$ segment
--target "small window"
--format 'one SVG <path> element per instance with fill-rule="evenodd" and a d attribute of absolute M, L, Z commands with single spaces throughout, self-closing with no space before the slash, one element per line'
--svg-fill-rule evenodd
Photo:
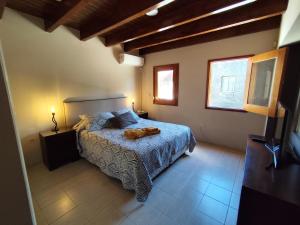
<path fill-rule="evenodd" d="M 211 109 L 229 110 L 238 111 L 243 111 L 244 100 L 246 87 L 246 82 L 248 66 L 250 56 L 243 56 L 239 57 L 220 59 L 209 60 L 208 65 L 208 80 L 207 91 L 206 108 Z"/>
<path fill-rule="evenodd" d="M 178 104 L 178 88 L 179 64 L 170 64 L 172 65 L 155 66 L 153 70 L 153 84 L 154 98 L 153 103 L 155 104 L 166 105 L 172 105 L 177 106 Z"/>

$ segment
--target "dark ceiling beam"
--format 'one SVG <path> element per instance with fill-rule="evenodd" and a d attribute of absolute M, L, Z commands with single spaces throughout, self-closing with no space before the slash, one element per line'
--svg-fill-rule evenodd
<path fill-rule="evenodd" d="M 85 7 L 89 0 L 71 0 L 67 1 L 63 1 L 57 8 L 57 9 L 53 10 L 54 13 L 51 15 L 47 15 L 45 18 L 45 30 L 49 32 L 51 32 L 61 25 L 65 24 L 70 18 L 70 17 L 78 12 L 84 7 Z"/>
<path fill-rule="evenodd" d="M 81 40 L 87 40 L 96 36 L 101 35 L 119 27 L 127 23 L 139 18 L 143 16 L 148 12 L 154 9 L 159 8 L 165 5 L 171 1 L 167 0 L 132 0 L 128 1 L 128 0 L 119 1 L 111 17 L 104 20 L 99 20 L 98 17 L 93 18 L 90 22 L 86 24 L 81 27 L 80 32 Z"/>
<path fill-rule="evenodd" d="M 237 3 L 244 1 L 242 0 L 212 0 L 208 1 L 190 0 L 178 0 L 171 4 L 162 8 L 159 12 L 157 16 L 153 17 L 147 17 L 143 19 L 140 23 L 135 24 L 131 24 L 130 26 L 112 33 L 105 36 L 105 42 L 106 46 L 111 46 L 123 42 L 127 40 L 132 40 L 146 36 L 151 34 L 158 33 L 162 29 L 168 29 L 192 22 L 201 18 L 207 17 L 214 11 L 231 5 Z"/>
<path fill-rule="evenodd" d="M 177 48 L 198 44 L 208 42 L 219 40 L 236 36 L 248 34 L 272 29 L 279 28 L 281 20 L 281 16 L 274 17 L 241 25 L 239 26 L 230 28 L 209 33 L 193 37 L 188 38 L 181 40 L 167 43 L 146 48 L 140 49 L 139 52 L 140 55 L 143 55 L 155 52 L 157 52 Z"/>
<path fill-rule="evenodd" d="M 124 43 L 124 51 L 129 51 L 148 47 L 179 40 L 208 33 L 251 22 L 260 20 L 282 14 L 286 10 L 287 4 L 287 0 L 261 0 L 248 5 L 244 6 L 234 9 L 202 19 L 193 22 L 155 34 L 151 35 L 132 41 Z"/>
<path fill-rule="evenodd" d="M 7 0 L 0 0 L 0 19 L 2 19 L 3 14 L 5 6 L 6 6 Z"/>

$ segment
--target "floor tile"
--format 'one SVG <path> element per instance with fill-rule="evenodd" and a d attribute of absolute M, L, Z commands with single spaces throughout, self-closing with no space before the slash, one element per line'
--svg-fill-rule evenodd
<path fill-rule="evenodd" d="M 185 223 L 181 225 L 221 225 L 224 223 L 221 223 L 206 215 L 198 212 L 194 214 L 188 218 L 187 219 Z"/>
<path fill-rule="evenodd" d="M 233 177 L 230 175 L 217 175 L 213 177 L 212 176 L 211 183 L 212 183 L 225 189 L 229 191 L 232 191 L 234 186 L 235 181 L 235 177 Z"/>
<path fill-rule="evenodd" d="M 232 193 L 230 203 L 230 207 L 235 208 L 233 209 L 238 209 L 239 207 L 240 199 L 240 195 L 238 194 Z"/>
<path fill-rule="evenodd" d="M 104 193 L 111 194 L 112 192 L 112 197 L 115 193 L 114 192 L 115 190 L 110 186 L 107 185 L 109 184 L 104 184 L 96 183 L 92 180 L 89 180 L 88 182 L 77 185 L 72 186 L 65 189 L 66 194 L 71 198 L 74 203 L 78 204 L 90 201 L 100 196 Z"/>
<path fill-rule="evenodd" d="M 180 172 L 173 170 L 166 170 L 162 175 L 161 173 L 162 176 L 157 178 L 157 180 L 154 185 L 165 192 L 173 196 L 175 196 L 179 194 L 182 190 L 185 185 L 189 180 L 189 175 L 182 172 Z"/>
<path fill-rule="evenodd" d="M 152 225 L 157 224 L 157 218 L 158 218 L 162 215 L 160 211 L 155 209 L 154 209 L 148 205 L 144 205 L 134 211 L 127 217 L 131 220 L 138 225 Z"/>
<path fill-rule="evenodd" d="M 243 181 L 238 179 L 237 179 L 234 184 L 233 191 L 232 189 L 233 193 L 240 195 L 241 194 L 242 184 Z"/>
<path fill-rule="evenodd" d="M 145 205 L 149 206 L 148 205 L 154 209 L 158 210 L 160 213 L 165 214 L 166 214 L 172 209 L 176 206 L 176 199 L 171 195 L 163 191 L 158 191 L 153 195 L 149 196 L 149 198 L 145 204 Z"/>
<path fill-rule="evenodd" d="M 39 207 L 43 208 L 47 206 L 52 203 L 54 203 L 58 201 L 67 197 L 68 197 L 64 191 L 59 188 L 58 188 L 54 187 L 56 188 L 47 189 L 43 191 L 37 195 L 36 196 L 36 200 L 39 206 Z"/>
<path fill-rule="evenodd" d="M 88 219 L 81 210 L 81 208 L 77 207 L 74 208 L 65 214 L 54 222 L 53 225 L 71 225 L 69 224 L 76 225 L 87 225 L 89 224 L 89 220 Z"/>
<path fill-rule="evenodd" d="M 219 202 L 207 196 L 204 196 L 197 210 L 211 217 L 219 222 L 224 223 L 225 221 L 228 208 L 229 207 L 224 204 Z"/>
<path fill-rule="evenodd" d="M 229 208 L 226 219 L 225 225 L 236 225 L 237 221 L 237 219 L 238 211 L 236 209 L 230 208 Z"/>
<path fill-rule="evenodd" d="M 224 224 L 231 225 L 235 224 L 240 192 L 243 176 L 244 158 L 242 154 L 220 147 L 207 144 L 197 144 L 194 152 L 188 156 L 181 158 L 154 180 L 154 185 L 147 201 L 143 203 L 137 202 L 134 191 L 124 190 L 120 181 L 109 177 L 104 174 L 95 166 L 83 159 L 59 168 L 51 172 L 42 164 L 33 167 L 28 170 L 31 191 L 33 195 L 35 211 L 38 225 L 128 225 L 217 225 Z"/>
<path fill-rule="evenodd" d="M 37 224 L 38 225 L 47 225 L 48 223 L 45 217 L 42 212 L 37 212 L 37 210 L 35 210 L 35 216 Z"/>
<path fill-rule="evenodd" d="M 154 219 L 152 223 L 150 224 L 155 225 L 182 225 L 180 224 L 179 224 L 177 220 L 174 218 L 165 216 L 165 215 L 162 214 L 160 215 Z"/>
<path fill-rule="evenodd" d="M 189 182 L 185 185 L 187 185 L 189 189 L 190 188 L 200 192 L 201 193 L 205 194 L 207 189 L 209 185 L 209 181 L 204 179 L 206 178 L 202 176 L 204 175 L 200 173 L 197 173 L 197 172 L 190 178 Z"/>
<path fill-rule="evenodd" d="M 93 217 L 88 220 L 90 220 L 92 225 L 100 225 L 104 224 L 109 225 L 118 225 L 122 223 L 126 218 L 126 215 L 124 214 L 113 206 L 109 206 L 111 207 L 107 207 L 102 210 L 101 210 Z"/>
<path fill-rule="evenodd" d="M 127 217 L 128 218 L 126 218 L 119 224 L 122 225 L 139 225 L 134 222 L 136 221 L 134 221 Z"/>
<path fill-rule="evenodd" d="M 229 205 L 231 196 L 231 192 L 227 190 L 217 186 L 213 184 L 210 184 L 208 187 L 207 192 L 206 190 L 206 195 L 227 205 Z"/>
<path fill-rule="evenodd" d="M 45 216 L 47 221 L 51 224 L 52 223 L 65 214 L 71 210 L 76 206 L 72 201 L 70 198 L 66 197 L 62 199 L 61 199 L 58 201 L 49 205 L 41 210 L 44 215 Z"/>
<path fill-rule="evenodd" d="M 178 223 L 183 225 L 186 223 L 186 219 L 193 214 L 202 200 L 204 195 L 202 193 L 195 191 L 192 189 L 186 192 L 186 193 L 179 196 L 177 196 L 175 203 L 169 208 L 168 209 L 165 213 L 168 217 L 175 219 Z"/>

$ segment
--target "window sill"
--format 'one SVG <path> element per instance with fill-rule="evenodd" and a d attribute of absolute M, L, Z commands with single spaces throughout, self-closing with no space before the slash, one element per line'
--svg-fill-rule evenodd
<path fill-rule="evenodd" d="M 178 101 L 176 100 L 171 101 L 161 100 L 155 100 L 154 99 L 153 104 L 162 105 L 174 106 L 178 106 Z"/>
<path fill-rule="evenodd" d="M 206 106 L 205 109 L 216 110 L 224 111 L 239 112 L 246 113 L 248 112 L 242 109 L 238 109 L 224 108 L 214 107 L 210 107 Z"/>

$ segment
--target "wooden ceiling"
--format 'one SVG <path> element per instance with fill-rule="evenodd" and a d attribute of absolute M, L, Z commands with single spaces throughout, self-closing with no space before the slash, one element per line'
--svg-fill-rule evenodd
<path fill-rule="evenodd" d="M 281 15 L 287 8 L 288 0 L 264 0 L 248 1 L 248 3 L 229 10 L 219 10 L 237 3 L 244 3 L 245 0 L 133 0 L 64 0 L 60 1 L 50 0 L 0 0 L 0 18 L 5 5 L 13 9 L 35 16 L 43 18 L 45 25 L 45 30 L 51 32 L 62 25 L 71 27 L 80 30 L 80 40 L 85 41 L 96 36 L 101 36 L 106 46 L 111 46 L 117 44 L 122 43 L 125 51 L 127 52 L 139 50 L 140 54 L 144 54 L 196 44 L 271 29 L 280 27 Z M 158 9 L 159 13 L 155 16 L 151 17 L 145 14 L 154 9 Z"/>

